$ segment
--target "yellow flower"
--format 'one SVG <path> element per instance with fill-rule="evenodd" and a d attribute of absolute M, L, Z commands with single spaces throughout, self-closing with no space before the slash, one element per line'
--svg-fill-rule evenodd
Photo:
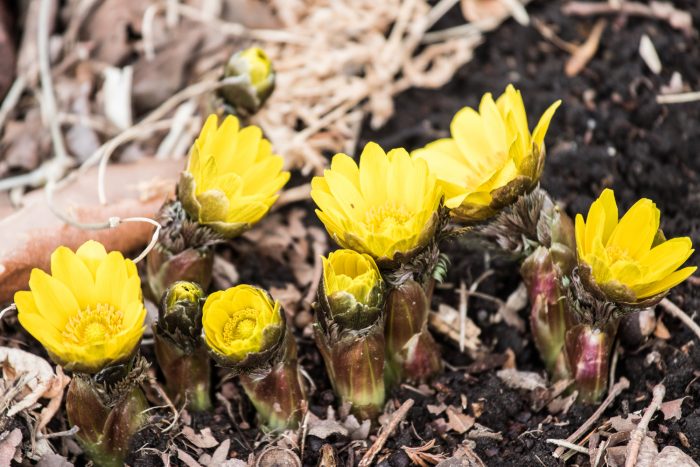
<path fill-rule="evenodd" d="M 284 325 L 284 321 L 279 302 L 273 301 L 265 291 L 249 285 L 239 285 L 223 291 L 216 291 L 208 297 L 204 305 L 202 318 L 205 338 L 206 343 L 218 358 L 232 364 L 240 363 L 250 355 L 269 350 L 279 340 L 280 330 Z"/>
<path fill-rule="evenodd" d="M 691 241 L 687 236 L 666 240 L 660 230 L 660 212 L 652 201 L 644 198 L 635 203 L 618 222 L 618 210 L 613 191 L 607 188 L 591 206 L 585 222 L 581 213 L 576 216 L 575 228 L 578 260 L 589 272 L 596 284 L 607 298 L 615 302 L 630 303 L 656 298 L 689 277 L 698 268 L 688 267 L 677 270 L 693 253 Z"/>
<path fill-rule="evenodd" d="M 382 279 L 376 263 L 371 256 L 346 249 L 342 249 L 330 253 L 328 258 L 322 257 L 323 265 L 324 291 L 327 296 L 332 297 L 337 294 L 348 294 L 353 296 L 356 301 L 363 305 L 376 306 L 381 299 L 381 291 Z"/>
<path fill-rule="evenodd" d="M 206 225 L 228 238 L 238 235 L 262 218 L 278 197 L 278 192 L 289 179 L 289 172 L 282 171 L 283 158 L 273 154 L 270 142 L 262 137 L 262 131 L 256 126 L 249 126 L 239 130 L 239 123 L 236 117 L 229 115 L 217 129 L 217 115 L 210 115 L 192 148 L 187 170 L 182 174 L 178 188 L 178 196 L 188 214 L 200 223 Z"/>
<path fill-rule="evenodd" d="M 272 71 L 272 65 L 270 59 L 262 49 L 258 47 L 251 47 L 240 52 L 239 56 L 245 63 L 248 69 L 248 73 L 252 86 L 258 86 L 263 85 L 269 77 Z"/>
<path fill-rule="evenodd" d="M 518 197 L 534 188 L 538 182 L 543 168 L 545 155 L 544 138 L 554 113 L 562 101 L 556 101 L 546 110 L 531 135 L 521 93 L 510 84 L 504 93 L 495 102 L 490 92 L 483 96 L 478 111 L 468 107 L 462 108 L 454 117 L 450 125 L 451 137 L 435 141 L 413 152 L 413 157 L 425 160 L 443 187 L 446 199 L 445 204 L 456 218 L 465 222 L 481 221 L 493 216 L 498 210 L 513 203 Z"/>
<path fill-rule="evenodd" d="M 146 311 L 142 301 L 141 283 L 134 263 L 115 251 L 108 254 L 100 243 L 88 240 L 75 253 L 66 247 L 58 247 L 51 256 L 51 276 L 40 269 L 33 269 L 29 281 L 30 291 L 18 291 L 14 297 L 19 313 L 19 320 L 23 327 L 44 346 L 54 361 L 70 370 L 94 374 L 109 364 L 126 360 L 133 354 L 143 333 Z"/>
<path fill-rule="evenodd" d="M 393 261 L 398 256 L 407 257 L 424 247 L 434 234 L 442 192 L 424 161 L 411 159 L 405 149 L 395 149 L 386 154 L 376 143 L 368 143 L 361 154 L 359 167 L 349 156 L 340 153 L 334 156 L 330 169 L 325 171 L 323 177 L 315 177 L 312 181 L 311 196 L 319 208 L 316 212 L 330 234 L 340 246 L 373 256 L 379 264 Z"/>

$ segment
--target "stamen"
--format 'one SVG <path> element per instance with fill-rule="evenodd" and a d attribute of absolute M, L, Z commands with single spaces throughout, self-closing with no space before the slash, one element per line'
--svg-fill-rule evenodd
<path fill-rule="evenodd" d="M 74 316 L 70 317 L 63 332 L 64 338 L 73 343 L 79 345 L 88 345 L 108 340 L 122 330 L 123 316 L 123 312 L 108 304 L 98 304 L 94 307 L 88 306 L 86 309 L 78 311 Z"/>

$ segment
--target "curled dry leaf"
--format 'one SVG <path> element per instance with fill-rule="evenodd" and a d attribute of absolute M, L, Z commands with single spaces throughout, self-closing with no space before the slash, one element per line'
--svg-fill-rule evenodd
<path fill-rule="evenodd" d="M 9 407 L 5 415 L 10 418 L 23 411 L 32 409 L 41 397 L 51 400 L 39 414 L 36 426 L 36 432 L 40 431 L 48 424 L 60 407 L 65 387 L 69 384 L 70 378 L 62 373 L 61 367 L 57 367 L 55 373 L 50 363 L 38 356 L 20 349 L 5 347 L 0 347 L 0 364 L 2 368 L 3 382 L 18 383 L 23 387 L 16 388 L 13 397 L 16 403 Z M 12 401 L 4 401 L 8 406 Z"/>
<path fill-rule="evenodd" d="M 459 434 L 464 434 L 475 425 L 475 418 L 463 413 L 461 409 L 453 406 L 449 406 L 446 411 L 447 417 L 448 415 L 447 427 Z"/>
<path fill-rule="evenodd" d="M 153 226 L 147 223 L 133 222 L 122 224 L 115 228 L 96 231 L 84 230 L 65 224 L 52 213 L 48 205 L 43 191 L 35 191 L 24 197 L 24 207 L 14 213 L 8 208 L 0 208 L 0 239 L 0 302 L 10 301 L 15 291 L 26 288 L 31 268 L 48 269 L 51 251 L 62 245 L 75 249 L 89 239 L 95 239 L 104 244 L 107 250 L 117 250 L 129 254 L 147 244 L 153 232 Z M 110 166 L 107 176 L 107 196 L 112 202 L 107 206 L 100 206 L 96 196 L 96 170 L 87 171 L 74 182 L 57 191 L 54 196 L 55 205 L 79 222 L 105 222 L 111 217 L 153 217 L 165 199 L 173 193 L 177 175 L 182 169 L 182 161 L 158 161 L 147 158 L 136 163 Z"/>

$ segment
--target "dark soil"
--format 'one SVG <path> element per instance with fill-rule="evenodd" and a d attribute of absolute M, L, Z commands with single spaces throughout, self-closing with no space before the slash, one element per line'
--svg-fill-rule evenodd
<path fill-rule="evenodd" d="M 700 49 L 697 37 L 689 38 L 663 21 L 615 16 L 609 21 L 596 56 L 578 76 L 568 79 L 562 70 L 569 55 L 541 37 L 533 27 L 523 27 L 511 20 L 489 35 L 471 63 L 461 68 L 450 84 L 439 90 L 409 90 L 396 99 L 396 115 L 379 131 L 364 129 L 359 147 L 372 140 L 386 148 L 402 146 L 412 150 L 444 134 L 454 113 L 464 105 L 477 106 L 483 92 L 500 93 L 511 81 L 521 90 L 532 120 L 557 98 L 563 100 L 547 135 L 548 158 L 542 184 L 573 215 L 584 212 L 604 187 L 612 187 L 625 210 L 640 197 L 650 197 L 662 210 L 662 226 L 667 236 L 690 236 L 700 246 L 700 136 L 700 103 L 659 106 L 654 99 L 676 70 L 690 89 L 700 89 Z M 530 393 L 507 388 L 495 374 L 495 369 L 470 373 L 463 369 L 473 362 L 452 344 L 439 338 L 447 364 L 460 370 L 447 371 L 429 386 L 432 394 L 426 397 L 405 386 L 392 394 L 398 403 L 410 397 L 416 400 L 406 419 L 409 425 L 393 434 L 379 458 L 381 466 L 403 466 L 411 463 L 401 446 L 419 446 L 434 438 L 438 445 L 433 451 L 449 456 L 464 438 L 452 432 L 440 434 L 426 405 L 441 403 L 459 405 L 464 395 L 477 422 L 502 435 L 503 439 L 477 438 L 475 451 L 488 466 L 554 466 L 560 463 L 552 457 L 553 446 L 544 441 L 549 438 L 565 438 L 585 421 L 596 407 L 574 405 L 566 415 L 550 416 L 546 409 L 534 412 Z M 653 421 L 650 426 L 660 446 L 675 445 L 700 461 L 700 349 L 691 331 L 671 317 L 663 318 L 672 338 L 651 340 L 638 348 L 622 348 L 616 378 L 627 377 L 632 384 L 606 412 L 606 417 L 646 408 L 653 385 L 663 381 L 667 388 L 666 401 L 686 396 L 681 421 Z M 222 383 L 218 374 L 215 389 L 231 403 L 230 409 L 216 398 L 214 412 L 190 416 L 194 431 L 209 427 L 217 440 L 231 438 L 230 454 L 242 459 L 260 450 L 262 438 L 251 406 L 233 382 Z M 470 314 L 482 331 L 481 338 L 494 355 L 513 350 L 518 369 L 545 372 L 529 337 L 502 323 L 493 324 L 494 304 L 473 298 Z M 329 405 L 338 406 L 313 340 L 297 329 L 301 363 L 317 387 L 308 401 L 311 412 L 324 419 Z M 577 43 L 584 42 L 596 18 L 565 17 L 560 11 L 563 1 L 539 1 L 528 6 L 529 14 L 551 26 L 563 39 Z M 162 465 L 161 455 L 171 438 L 160 431 L 171 419 L 171 413 L 166 409 L 153 412 L 152 423 L 133 440 L 132 466 Z M 243 238 L 231 250 L 226 247 L 222 253 L 232 256 L 242 280 L 268 286 L 280 284 L 280 274 L 290 275 L 278 265 L 252 255 Z M 484 256 L 453 244 L 445 245 L 453 260 L 447 283 L 471 282 L 485 270 Z M 333 443 L 344 466 L 360 461 L 347 439 L 334 435 L 324 441 L 309 435 L 305 442 L 303 465 L 316 466 L 323 443 Z M 505 299 L 519 284 L 517 267 L 504 264 L 478 290 Z M 651 73 L 637 53 L 641 34 L 650 36 L 665 67 L 659 77 Z M 670 298 L 692 316 L 700 309 L 699 286 L 687 283 L 675 289 Z M 673 2 L 678 8 L 692 12 L 695 25 L 700 25 L 700 4 L 693 0 Z M 453 289 L 438 288 L 433 301 L 456 305 L 457 299 Z M 437 27 L 447 27 L 461 21 L 456 7 Z M 587 457 L 579 455 L 570 461 L 587 466 Z M 306 222 L 316 222 L 310 201 Z M 473 413 L 473 402 L 483 404 L 482 414 Z M 176 456 L 171 456 L 171 465 L 179 465 Z M 689 263 L 699 264 L 697 253 Z M 685 436 L 691 448 L 681 444 Z M 34 341 L 30 347 L 41 354 Z"/>

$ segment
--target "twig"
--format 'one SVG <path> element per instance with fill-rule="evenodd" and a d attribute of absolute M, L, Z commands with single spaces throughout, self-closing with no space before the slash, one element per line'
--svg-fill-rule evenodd
<path fill-rule="evenodd" d="M 38 36 L 38 42 L 39 68 L 41 80 L 42 100 L 41 106 L 44 122 L 49 125 L 55 156 L 60 165 L 65 165 L 66 169 L 70 164 L 70 158 L 66 151 L 58 120 L 56 117 L 57 109 L 53 88 L 49 52 L 49 26 L 51 7 L 51 0 L 41 0 L 39 15 Z"/>
<path fill-rule="evenodd" d="M 566 439 L 567 442 L 574 443 L 593 425 L 608 407 L 621 392 L 629 387 L 629 380 L 623 377 L 621 377 L 619 381 L 613 386 L 608 395 L 601 405 L 596 410 L 587 421 L 579 427 L 575 432 Z M 558 447 L 553 454 L 553 457 L 560 458 L 565 452 L 565 447 Z"/>
<path fill-rule="evenodd" d="M 27 80 L 25 76 L 19 75 L 15 80 L 6 95 L 0 106 L 0 131 L 4 126 L 5 121 L 18 102 L 27 86 Z"/>
<path fill-rule="evenodd" d="M 79 432 L 80 428 L 76 425 L 70 429 L 65 431 L 56 432 L 47 434 L 40 433 L 37 435 L 37 439 L 46 439 L 64 437 L 69 437 L 74 435 Z"/>
<path fill-rule="evenodd" d="M 169 431 L 174 428 L 179 418 L 180 414 L 179 412 L 166 393 L 163 389 L 154 378 L 150 378 L 149 381 L 150 384 L 156 391 L 173 413 L 173 419 L 170 425 L 161 431 L 165 433 Z"/>
<path fill-rule="evenodd" d="M 643 439 L 646 435 L 649 422 L 656 411 L 660 408 L 664 398 L 666 389 L 662 383 L 658 383 L 653 389 L 653 397 L 651 403 L 647 408 L 640 422 L 632 433 L 627 448 L 627 453 L 625 467 L 635 467 Z"/>
<path fill-rule="evenodd" d="M 1 322 L 5 315 L 5 314 L 11 311 L 16 311 L 17 308 L 15 303 L 13 303 L 1 310 L 0 313 L 0 320 Z"/>
<path fill-rule="evenodd" d="M 607 24 L 606 20 L 600 19 L 594 25 L 589 36 L 583 44 L 577 48 L 565 64 L 565 74 L 569 77 L 575 76 L 582 71 L 595 55 L 598 49 L 601 38 Z"/>
<path fill-rule="evenodd" d="M 459 309 L 460 321 L 459 344 L 460 352 L 464 352 L 464 344 L 466 332 L 466 321 L 468 309 L 468 303 L 467 290 L 464 281 L 460 281 L 460 287 L 458 291 L 459 297 Z"/>
<path fill-rule="evenodd" d="M 391 419 L 370 448 L 365 454 L 359 463 L 359 467 L 369 467 L 373 462 L 375 457 L 383 447 L 386 442 L 402 420 L 405 418 L 408 412 L 414 404 L 414 399 L 407 399 L 392 415 Z"/>
<path fill-rule="evenodd" d="M 700 100 L 700 91 L 691 92 L 679 93 L 672 94 L 658 95 L 656 98 L 657 103 L 662 104 L 675 104 L 692 102 Z"/>
<path fill-rule="evenodd" d="M 588 449 L 582 447 L 576 444 L 569 442 L 565 440 L 555 439 L 547 439 L 546 442 L 550 444 L 553 444 L 579 452 L 585 454 L 589 453 Z"/>
<path fill-rule="evenodd" d="M 700 326 L 691 318 L 679 307 L 674 303 L 665 297 L 660 303 L 661 307 L 667 312 L 671 315 L 679 319 L 695 333 L 700 340 Z"/>
<path fill-rule="evenodd" d="M 624 14 L 634 16 L 643 16 L 666 21 L 674 28 L 682 31 L 687 34 L 692 34 L 693 30 L 692 21 L 692 16 L 688 13 L 682 10 L 676 9 L 673 5 L 662 2 L 652 1 L 648 4 L 637 2 L 628 1 L 620 2 L 616 5 L 606 2 L 585 2 L 573 1 L 562 6 L 562 12 L 567 15 L 580 16 L 586 16 L 604 14 Z"/>

